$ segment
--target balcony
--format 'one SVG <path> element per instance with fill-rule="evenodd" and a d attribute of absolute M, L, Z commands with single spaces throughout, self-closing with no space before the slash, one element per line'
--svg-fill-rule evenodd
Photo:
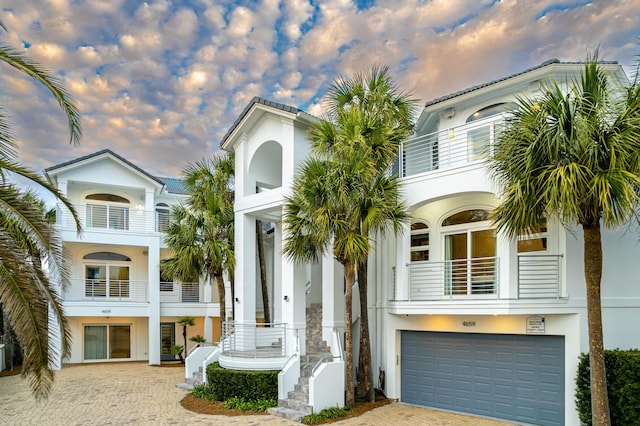
<path fill-rule="evenodd" d="M 84 230 L 96 231 L 135 233 L 165 232 L 168 226 L 169 220 L 168 214 L 162 212 L 138 210 L 127 207 L 111 205 L 87 204 L 74 204 Z M 59 204 L 56 209 L 56 224 L 65 230 L 75 230 L 75 223 L 71 215 L 63 205 Z"/>
<path fill-rule="evenodd" d="M 65 302 L 131 302 L 141 302 L 145 303 L 149 301 L 148 294 L 148 283 L 144 281 L 118 280 L 92 279 L 73 279 L 62 295 Z"/>
<path fill-rule="evenodd" d="M 446 130 L 419 136 L 405 141 L 400 145 L 398 171 L 400 177 L 406 177 L 438 170 L 445 170 L 461 166 L 482 160 L 489 154 L 491 147 L 504 124 L 504 115 L 499 114 Z"/>
<path fill-rule="evenodd" d="M 279 323 L 277 324 L 273 323 L 269 324 L 263 323 L 241 323 L 233 321 L 225 321 L 223 324 L 223 338 L 220 343 L 221 351 L 221 355 L 230 357 L 253 358 L 264 358 L 285 357 L 285 348 L 286 324 Z"/>
<path fill-rule="evenodd" d="M 397 287 L 393 296 L 393 301 L 448 301 L 501 299 L 499 276 L 499 258 L 493 257 L 434 262 L 428 261 L 411 263 L 407 266 L 409 270 L 409 286 L 408 299 L 402 300 L 397 298 Z M 561 298 L 561 255 L 518 255 L 517 268 L 517 294 L 508 296 L 509 300 L 516 299 L 523 300 L 538 299 Z"/>
<path fill-rule="evenodd" d="M 160 282 L 160 302 L 177 303 L 195 303 L 218 302 L 217 294 L 213 294 L 213 300 L 205 300 L 204 288 L 205 284 L 195 283 Z"/>

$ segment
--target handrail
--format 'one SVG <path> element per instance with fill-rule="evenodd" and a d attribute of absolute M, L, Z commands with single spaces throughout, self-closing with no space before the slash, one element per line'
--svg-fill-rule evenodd
<path fill-rule="evenodd" d="M 333 330 L 333 332 L 335 335 L 338 348 L 339 357 L 340 361 L 344 361 L 342 348 L 340 336 L 336 327 L 334 327 Z M 334 359 L 336 358 L 334 355 Z"/>
<path fill-rule="evenodd" d="M 282 367 L 281 372 L 284 371 L 291 361 L 293 359 L 297 357 L 298 355 L 297 353 L 293 353 L 285 362 L 283 366 Z"/>
<path fill-rule="evenodd" d="M 311 376 L 313 376 L 318 368 L 319 368 L 319 366 L 327 362 L 327 361 L 324 357 L 319 360 L 318 360 L 312 369 Z"/>
<path fill-rule="evenodd" d="M 218 346 L 219 344 L 219 342 L 199 342 L 187 351 L 187 357 L 195 350 L 200 347 L 211 346 Z"/>

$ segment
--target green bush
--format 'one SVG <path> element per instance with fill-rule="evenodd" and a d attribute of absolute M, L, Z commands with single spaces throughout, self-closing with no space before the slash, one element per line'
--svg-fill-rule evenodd
<path fill-rule="evenodd" d="M 339 418 L 344 417 L 352 410 L 348 408 L 344 408 L 333 407 L 326 409 L 322 410 L 318 413 L 311 414 L 304 417 L 302 422 L 307 425 L 311 425 L 318 424 L 328 419 L 335 419 Z"/>
<path fill-rule="evenodd" d="M 640 377 L 640 350 L 636 349 L 628 350 L 605 350 L 605 364 L 611 421 L 613 425 L 635 425 L 640 424 Z M 580 420 L 585 425 L 592 425 L 589 354 L 581 354 L 579 362 L 576 380 L 576 404 Z"/>
<path fill-rule="evenodd" d="M 212 400 L 214 399 L 211 390 L 209 386 L 205 384 L 196 384 L 198 385 L 194 385 L 194 387 L 192 390 L 192 395 L 195 397 L 203 399 Z"/>
<path fill-rule="evenodd" d="M 210 386 L 215 399 L 221 401 L 225 401 L 235 397 L 246 401 L 267 400 L 277 400 L 278 390 L 278 371 L 253 371 L 224 369 L 216 362 L 207 366 L 207 380 Z"/>
<path fill-rule="evenodd" d="M 223 406 L 228 409 L 236 409 L 245 411 L 249 411 L 266 412 L 268 408 L 277 406 L 277 400 L 273 399 L 265 400 L 267 399 L 262 399 L 247 401 L 241 398 L 234 397 L 224 401 Z"/>

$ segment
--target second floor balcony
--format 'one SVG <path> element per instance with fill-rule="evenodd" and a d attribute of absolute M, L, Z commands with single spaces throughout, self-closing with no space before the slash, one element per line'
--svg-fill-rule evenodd
<path fill-rule="evenodd" d="M 139 233 L 166 232 L 170 219 L 168 210 L 156 211 L 150 211 L 134 209 L 127 206 L 96 204 L 87 203 L 85 204 L 73 204 L 78 214 L 83 229 L 87 231 L 127 233 Z M 56 224 L 66 230 L 75 230 L 75 223 L 72 216 L 64 206 L 58 205 L 56 211 Z"/>
<path fill-rule="evenodd" d="M 149 283 L 145 281 L 101 279 L 72 279 L 63 296 L 64 302 L 113 303 L 149 303 Z M 205 292 L 205 284 L 195 283 L 160 282 L 160 303 L 215 303 L 218 301 L 216 292 Z"/>
<path fill-rule="evenodd" d="M 414 137 L 401 143 L 399 152 L 398 175 L 402 178 L 424 173 L 445 170 L 461 166 L 482 160 L 489 154 L 492 146 L 504 124 L 504 114 L 498 114 L 486 118 L 436 132 Z"/>
<path fill-rule="evenodd" d="M 510 300 L 557 299 L 562 298 L 561 274 L 562 255 L 517 255 L 517 289 L 515 294 L 501 292 L 501 286 L 509 286 L 509 283 L 500 283 L 500 257 L 455 260 L 434 262 L 434 261 L 411 262 L 407 266 L 409 274 L 409 288 L 406 296 L 401 296 L 396 284 L 392 297 L 392 301 L 425 302 L 452 302 L 466 300 L 499 300 L 503 298 Z"/>

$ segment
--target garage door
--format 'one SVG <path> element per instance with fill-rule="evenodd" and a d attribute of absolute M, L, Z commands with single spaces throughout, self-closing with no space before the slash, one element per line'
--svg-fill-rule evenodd
<path fill-rule="evenodd" d="M 408 403 L 540 425 L 560 425 L 564 423 L 564 336 L 502 335 L 403 331 L 401 337 L 401 401 Z"/>

